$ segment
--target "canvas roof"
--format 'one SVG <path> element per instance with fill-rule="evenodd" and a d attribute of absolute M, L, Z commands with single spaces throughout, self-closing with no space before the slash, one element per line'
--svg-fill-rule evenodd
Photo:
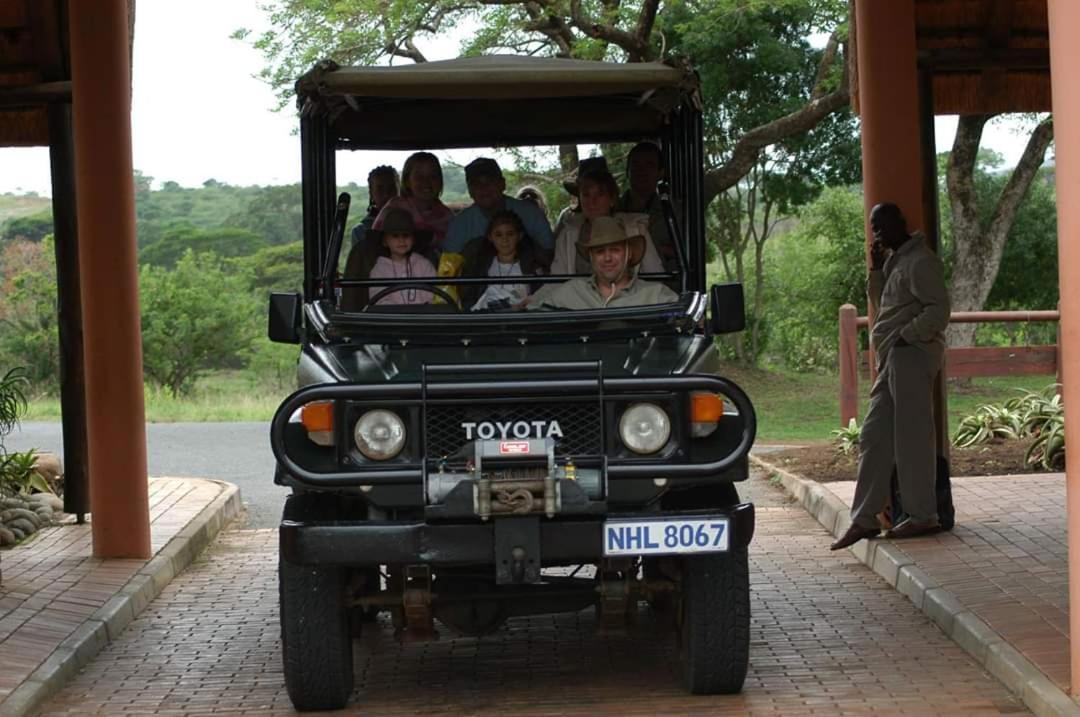
<path fill-rule="evenodd" d="M 563 59 L 495 55 L 391 67 L 340 67 L 323 63 L 297 81 L 298 102 L 302 112 L 326 112 L 342 146 L 353 148 L 412 148 L 557 143 L 564 140 L 601 142 L 659 135 L 674 108 L 698 101 L 698 79 L 690 69 L 661 63 L 622 64 Z"/>

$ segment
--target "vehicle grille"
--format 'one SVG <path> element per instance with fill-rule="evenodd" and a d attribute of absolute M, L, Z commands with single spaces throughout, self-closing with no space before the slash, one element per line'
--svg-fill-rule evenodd
<path fill-rule="evenodd" d="M 468 441 L 462 423 L 475 422 L 557 421 L 563 434 L 562 438 L 555 436 L 557 454 L 564 455 L 602 454 L 601 437 L 601 413 L 599 400 L 577 402 L 534 402 L 525 404 L 498 404 L 470 403 L 466 405 L 428 405 L 426 424 L 427 455 L 433 457 L 453 454 Z M 527 403 L 530 399 L 522 399 L 522 403 Z"/>

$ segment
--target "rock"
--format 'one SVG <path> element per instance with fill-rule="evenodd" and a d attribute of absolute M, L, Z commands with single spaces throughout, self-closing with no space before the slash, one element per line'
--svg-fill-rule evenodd
<path fill-rule="evenodd" d="M 48 493 L 36 493 L 29 496 L 29 503 L 34 504 L 39 504 L 48 506 L 54 512 L 62 512 L 63 508 L 63 500 L 56 495 Z"/>
<path fill-rule="evenodd" d="M 0 525 L 0 546 L 8 547 L 15 544 L 16 540 L 14 533 L 10 530 Z"/>
<path fill-rule="evenodd" d="M 0 523 L 10 524 L 13 520 L 20 519 L 28 520 L 34 525 L 35 529 L 39 526 L 40 519 L 38 515 L 31 510 L 15 508 L 0 512 Z"/>
<path fill-rule="evenodd" d="M 32 521 L 28 519 L 19 517 L 9 521 L 5 521 L 6 526 L 12 530 L 17 532 L 21 530 L 24 535 L 29 535 L 37 531 L 38 526 Z M 37 520 L 37 516 L 35 516 L 35 520 Z"/>
<path fill-rule="evenodd" d="M 10 527 L 10 532 L 14 535 L 16 543 L 21 541 L 25 538 L 27 534 L 18 528 L 14 527 Z"/>
<path fill-rule="evenodd" d="M 37 459 L 33 464 L 33 471 L 45 479 L 51 485 L 56 479 L 64 477 L 64 464 L 60 462 L 60 457 L 55 454 L 37 454 Z"/>
<path fill-rule="evenodd" d="M 0 499 L 0 509 L 21 508 L 25 509 L 29 506 L 26 501 L 21 499 L 12 497 L 13 498 L 4 498 Z"/>
<path fill-rule="evenodd" d="M 44 526 L 52 523 L 53 517 L 53 512 L 51 508 L 47 506 L 41 506 L 33 510 L 39 517 L 39 527 L 44 527 Z"/>

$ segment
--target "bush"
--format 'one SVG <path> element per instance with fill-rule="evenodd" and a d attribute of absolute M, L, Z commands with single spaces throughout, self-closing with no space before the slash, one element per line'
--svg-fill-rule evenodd
<path fill-rule="evenodd" d="M 6 246 L 0 256 L 0 332 L 0 364 L 21 364 L 30 386 L 36 392 L 53 392 L 58 387 L 59 353 L 56 278 L 52 238 L 47 238 L 42 243 L 14 242 Z"/>
<path fill-rule="evenodd" d="M 832 369 L 836 366 L 838 347 L 838 308 L 845 303 L 852 303 L 864 314 L 866 309 L 865 286 L 866 276 L 864 227 L 862 198 L 858 191 L 845 188 L 830 188 L 801 212 L 799 225 L 792 231 L 776 238 L 766 271 L 773 279 L 769 284 L 765 316 L 769 317 L 767 355 L 771 359 L 796 370 Z"/>
<path fill-rule="evenodd" d="M 215 254 L 196 255 L 189 250 L 181 257 L 173 271 L 153 266 L 143 266 L 140 272 L 144 372 L 148 380 L 167 389 L 175 396 L 188 394 L 198 377 L 208 371 L 240 364 L 249 351 L 258 331 L 258 305 L 249 288 L 251 280 L 243 274 L 227 272 Z"/>

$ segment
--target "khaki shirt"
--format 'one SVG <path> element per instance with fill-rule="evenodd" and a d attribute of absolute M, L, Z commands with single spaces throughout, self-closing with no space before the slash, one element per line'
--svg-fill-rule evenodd
<path fill-rule="evenodd" d="M 900 336 L 909 344 L 931 353 L 939 360 L 944 355 L 945 341 L 944 332 L 949 323 L 950 302 L 944 279 L 943 265 L 940 259 L 927 245 L 924 236 L 919 232 L 914 232 L 911 238 L 891 255 L 881 271 L 870 271 L 868 279 L 868 297 L 876 318 L 871 336 L 872 344 L 882 363 Z"/>
<path fill-rule="evenodd" d="M 601 294 L 594 276 L 574 278 L 563 283 L 546 285 L 536 292 L 533 300 L 529 305 L 528 309 L 555 308 L 577 310 L 628 307 L 668 303 L 678 300 L 679 296 L 665 285 L 635 278 L 626 286 L 620 289 L 610 298 L 604 298 Z"/>

